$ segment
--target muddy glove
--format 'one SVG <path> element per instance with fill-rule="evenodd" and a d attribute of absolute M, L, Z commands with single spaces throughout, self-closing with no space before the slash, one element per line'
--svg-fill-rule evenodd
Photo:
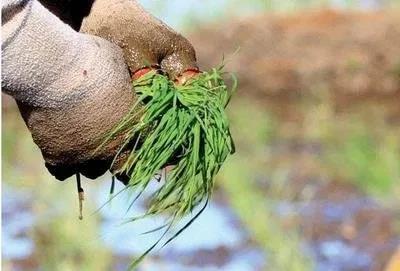
<path fill-rule="evenodd" d="M 16 12 L 10 12 L 11 21 L 15 21 L 17 16 L 23 18 L 19 25 L 9 32 L 21 32 L 10 36 L 19 36 L 20 38 L 3 43 L 3 70 L 9 70 L 8 74 L 3 74 L 3 85 L 7 91 L 17 99 L 22 114 L 35 141 L 41 148 L 48 170 L 59 179 L 64 179 L 79 171 L 91 179 L 102 174 L 108 167 L 118 148 L 118 140 L 112 143 L 105 149 L 93 156 L 93 151 L 98 145 L 98 138 L 111 128 L 128 110 L 134 99 L 129 88 L 129 76 L 121 59 L 119 50 L 104 41 L 87 35 L 78 34 L 60 22 L 35 1 L 21 1 L 21 8 Z M 84 19 L 81 31 L 101 36 L 118 45 L 123 49 L 123 54 L 132 74 L 139 75 L 145 71 L 144 67 L 160 65 L 172 78 L 182 77 L 197 70 L 194 49 L 187 40 L 144 11 L 135 1 L 97 0 L 92 7 L 88 16 Z M 84 12 L 72 9 L 71 14 L 65 21 L 72 19 L 74 27 L 81 24 L 80 17 Z M 58 5 L 61 1 L 54 0 L 52 11 L 59 14 L 66 5 Z M 10 68 L 19 56 L 24 59 L 23 64 Z M 56 47 L 63 43 L 62 51 Z M 53 79 L 47 79 L 51 74 Z M 28 23 L 22 24 L 23 19 Z M 47 4 L 53 0 L 46 0 Z M 14 76 L 19 72 L 19 77 Z"/>
<path fill-rule="evenodd" d="M 162 70 L 168 73 L 171 79 L 175 79 L 186 71 L 197 70 L 195 51 L 189 41 L 166 25 L 148 13 L 134 0 L 96 0 L 93 4 L 90 13 L 83 21 L 80 31 L 102 37 L 120 46 L 123 50 L 125 59 L 131 72 L 134 73 L 145 67 L 161 65 Z"/>
<path fill-rule="evenodd" d="M 111 158 L 117 149 L 117 143 L 112 143 L 102 152 L 93 155 L 95 149 L 98 145 L 98 138 L 112 127 L 129 109 L 134 98 L 130 86 L 131 79 L 120 48 L 101 38 L 76 32 L 53 15 L 37 1 L 17 1 L 3 1 L 2 14 L 2 90 L 14 97 L 36 144 L 40 147 L 48 169 L 57 178 L 62 180 L 78 172 L 93 178 L 104 173 L 109 167 Z"/>

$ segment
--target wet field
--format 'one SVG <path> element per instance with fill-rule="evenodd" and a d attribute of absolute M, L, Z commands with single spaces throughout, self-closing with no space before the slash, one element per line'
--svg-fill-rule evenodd
<path fill-rule="evenodd" d="M 207 27 L 191 35 L 203 67 L 215 66 L 220 58 L 220 52 L 234 52 L 240 44 L 241 51 L 231 58 L 227 68 L 238 72 L 240 87 L 229 111 L 238 152 L 226 163 L 218 177 L 216 191 L 209 207 L 182 235 L 162 249 L 155 249 L 142 265 L 141 270 L 160 270 L 183 271 L 204 270 L 251 271 L 256 270 L 385 271 L 392 256 L 400 245 L 400 110 L 399 42 L 400 32 L 398 16 L 381 12 L 370 14 L 336 13 L 332 11 L 288 16 L 262 16 L 215 27 Z M 143 253 L 163 233 L 140 234 L 163 224 L 165 218 L 161 217 L 120 225 L 124 218 L 140 214 L 145 210 L 145 197 L 126 215 L 127 196 L 118 197 L 99 211 L 94 211 L 108 200 L 110 177 L 106 175 L 99 180 L 83 182 L 87 195 L 84 221 L 78 221 L 78 204 L 74 181 L 58 182 L 46 172 L 38 149 L 34 146 L 13 102 L 6 98 L 3 102 L 3 139 L 2 226 L 3 270 L 125 270 L 134 256 Z"/>
<path fill-rule="evenodd" d="M 258 240 L 264 230 L 267 235 L 275 233 L 267 229 L 272 225 L 279 226 L 278 239 L 271 239 L 271 243 L 276 242 L 287 242 L 309 261 L 313 270 L 352 271 L 383 270 L 400 243 L 398 224 L 400 213 L 399 205 L 392 194 L 376 196 L 355 182 L 329 174 L 324 165 L 326 146 L 314 139 L 309 139 L 302 136 L 277 136 L 289 124 L 283 121 L 273 131 L 265 127 L 265 118 L 271 115 L 255 114 L 245 106 L 236 103 L 237 112 L 232 113 L 238 148 L 237 157 L 228 163 L 222 173 L 213 201 L 200 218 L 179 237 L 162 250 L 157 249 L 144 261 L 143 270 L 244 270 L 265 270 L 269 265 L 270 250 Z M 127 215 L 128 197 L 124 195 L 116 198 L 98 212 L 92 213 L 108 200 L 110 177 L 106 176 L 95 182 L 87 180 L 84 184 L 88 198 L 85 202 L 85 219 L 79 222 L 74 180 L 60 182 L 51 179 L 42 168 L 31 171 L 30 167 L 41 167 L 40 156 L 35 147 L 29 146 L 29 138 L 20 121 L 8 122 L 6 118 L 5 124 L 10 126 L 9 132 L 23 134 L 22 146 L 11 145 L 10 162 L 14 156 L 18 162 L 9 164 L 13 169 L 10 179 L 3 182 L 3 231 L 3 266 L 5 270 L 42 270 L 42 262 L 46 257 L 40 249 L 71 243 L 71 248 L 58 250 L 53 256 L 74 262 L 73 266 L 80 266 L 81 259 L 73 256 L 86 246 L 101 246 L 106 260 L 105 266 L 112 266 L 112 270 L 125 270 L 134 255 L 139 255 L 162 235 L 161 231 L 144 235 L 140 234 L 164 224 L 165 218 L 160 217 L 121 225 L 125 218 L 143 213 L 145 201 L 138 202 Z M 253 115 L 254 124 L 248 123 L 249 133 L 239 133 L 244 118 L 237 115 Z M 256 211 L 244 216 L 236 201 L 247 201 L 239 206 L 254 207 Z M 257 191 L 257 197 L 241 192 L 244 186 Z M 59 218 L 65 229 L 67 233 L 57 231 Z M 19 142 L 12 133 L 9 141 Z M 17 115 L 14 113 L 6 112 L 5 117 Z M 253 220 L 260 229 L 254 231 Z M 86 251 L 91 261 L 97 261 Z M 242 174 L 246 169 L 250 169 L 248 174 Z M 253 136 L 260 133 L 260 139 Z M 29 158 L 26 152 L 32 152 Z"/>

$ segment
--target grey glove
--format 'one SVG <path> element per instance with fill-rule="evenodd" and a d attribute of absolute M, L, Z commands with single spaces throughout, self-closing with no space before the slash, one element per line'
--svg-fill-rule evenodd
<path fill-rule="evenodd" d="M 58 179 L 62 180 L 78 172 L 93 179 L 107 171 L 121 142 L 116 139 L 99 152 L 93 153 L 99 143 L 99 139 L 126 114 L 135 99 L 130 86 L 130 75 L 125 63 L 129 65 L 129 70 L 133 73 L 145 66 L 159 64 L 173 77 L 180 74 L 187 69 L 196 68 L 194 50 L 187 40 L 167 27 L 140 8 L 135 1 L 97 0 L 83 23 L 82 31 L 101 36 L 121 46 L 123 50 L 100 38 L 85 34 L 78 33 L 62 22 L 35 0 L 25 1 L 7 1 L 3 6 L 2 64 L 3 72 L 2 88 L 16 99 L 23 117 L 35 142 L 41 149 L 47 168 Z M 65 17 L 65 21 L 76 27 L 86 13 L 76 11 Z M 54 3 L 52 10 L 56 13 L 66 7 L 66 2 L 76 5 L 76 1 L 48 1 Z"/>
<path fill-rule="evenodd" d="M 110 157 L 116 152 L 117 144 L 110 144 L 103 152 L 93 155 L 99 137 L 112 127 L 128 110 L 134 98 L 130 86 L 130 76 L 120 48 L 101 38 L 76 32 L 43 7 L 38 1 L 3 1 L 2 42 L 2 83 L 3 91 L 11 95 L 16 99 L 22 115 L 36 144 L 40 147 L 47 167 L 57 178 L 62 180 L 79 171 L 89 177 L 96 177 L 102 174 L 108 169 Z"/>

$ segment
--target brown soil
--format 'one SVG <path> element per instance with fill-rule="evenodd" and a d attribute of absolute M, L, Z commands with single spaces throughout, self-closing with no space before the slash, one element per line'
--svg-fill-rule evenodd
<path fill-rule="evenodd" d="M 387 11 L 372 13 L 328 11 L 304 12 L 300 14 L 286 16 L 269 14 L 233 21 L 220 25 L 214 25 L 199 30 L 189 38 L 197 50 L 200 67 L 205 69 L 219 64 L 223 52 L 229 59 L 228 69 L 237 72 L 240 86 L 239 95 L 254 97 L 278 108 L 284 103 L 286 107 L 307 97 L 330 98 L 338 112 L 344 110 L 359 102 L 372 101 L 376 104 L 384 104 L 391 108 L 392 115 L 400 116 L 400 34 L 400 17 L 397 12 Z M 236 55 L 230 56 L 239 46 L 240 50 Z"/>

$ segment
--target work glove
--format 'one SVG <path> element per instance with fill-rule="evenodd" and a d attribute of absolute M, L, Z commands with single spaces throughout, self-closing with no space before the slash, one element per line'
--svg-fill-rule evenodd
<path fill-rule="evenodd" d="M 72 15 L 61 18 L 76 29 L 83 21 L 81 31 L 86 34 L 78 33 L 61 21 L 35 0 L 25 1 L 14 1 L 3 3 L 2 67 L 3 71 L 2 88 L 16 99 L 21 113 L 32 135 L 33 139 L 42 151 L 46 166 L 57 179 L 63 180 L 76 173 L 80 173 L 90 178 L 96 178 L 108 170 L 121 144 L 122 135 L 95 152 L 101 142 L 101 138 L 129 111 L 136 99 L 131 88 L 131 76 L 140 76 L 149 69 L 145 67 L 161 67 L 172 79 L 181 78 L 197 69 L 194 50 L 187 40 L 144 11 L 135 1 L 97 0 L 86 15 L 82 10 L 69 10 Z M 65 1 L 53 1 L 52 11 L 56 14 L 66 6 Z M 123 161 L 123 156 L 117 161 Z M 74 7 L 79 6 L 76 1 Z M 93 36 L 89 33 L 103 38 Z"/>

